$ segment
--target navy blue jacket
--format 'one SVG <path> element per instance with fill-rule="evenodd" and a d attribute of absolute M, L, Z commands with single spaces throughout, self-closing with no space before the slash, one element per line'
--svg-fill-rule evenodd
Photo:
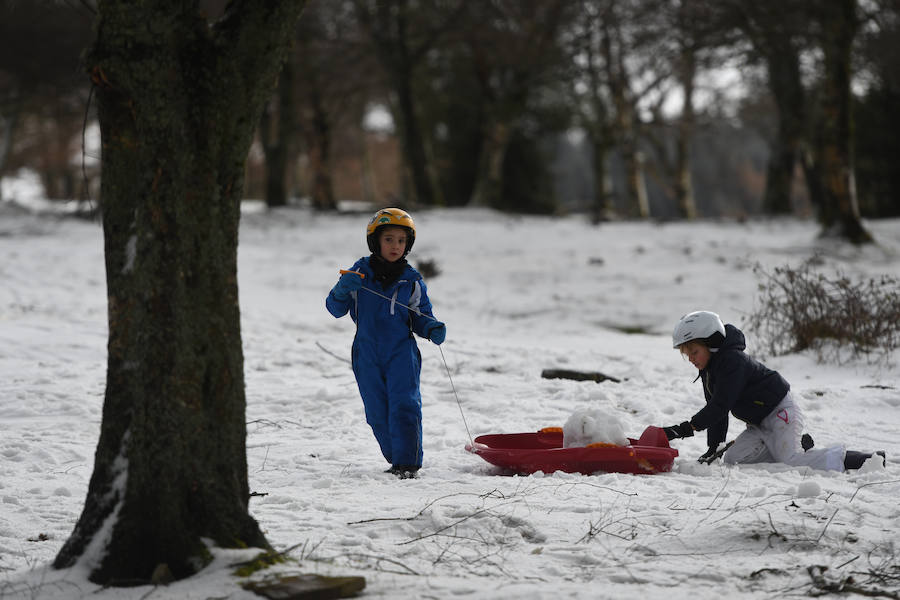
<path fill-rule="evenodd" d="M 777 372 L 768 368 L 745 353 L 746 344 L 744 334 L 729 323 L 725 326 L 726 334 L 722 348 L 712 354 L 706 368 L 700 371 L 699 376 L 703 383 L 704 394 L 707 404 L 691 418 L 691 424 L 697 431 L 707 429 L 708 443 L 711 447 L 725 441 L 729 422 L 729 412 L 742 421 L 757 425 L 780 403 L 790 389 L 789 383 Z"/>

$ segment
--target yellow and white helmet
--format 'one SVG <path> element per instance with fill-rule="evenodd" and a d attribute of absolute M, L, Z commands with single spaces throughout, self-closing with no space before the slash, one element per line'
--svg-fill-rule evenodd
<path fill-rule="evenodd" d="M 371 252 L 376 253 L 379 251 L 378 244 L 378 233 L 381 227 L 396 226 L 405 228 L 408 232 L 408 236 L 404 256 L 409 253 L 415 240 L 416 233 L 414 221 L 408 213 L 398 208 L 385 208 L 376 212 L 369 222 L 366 229 L 366 237 L 368 246 Z"/>

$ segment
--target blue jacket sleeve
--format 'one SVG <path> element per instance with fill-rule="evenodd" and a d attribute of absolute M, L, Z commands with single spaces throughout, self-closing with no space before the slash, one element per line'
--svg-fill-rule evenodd
<path fill-rule="evenodd" d="M 335 318 L 339 318 L 345 315 L 349 310 L 352 302 L 354 301 L 352 297 L 349 297 L 342 301 L 337 299 L 334 295 L 333 290 L 331 290 L 326 298 L 325 304 L 327 309 Z"/>
<path fill-rule="evenodd" d="M 352 296 L 342 300 L 335 297 L 334 292 L 334 288 L 332 288 L 326 298 L 326 308 L 335 318 L 339 318 L 347 314 L 355 300 Z M 349 270 L 359 271 L 361 269 L 362 259 L 359 259 Z"/>

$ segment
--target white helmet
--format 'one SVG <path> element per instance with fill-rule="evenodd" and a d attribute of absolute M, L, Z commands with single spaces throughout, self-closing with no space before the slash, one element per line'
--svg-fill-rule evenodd
<path fill-rule="evenodd" d="M 687 342 L 695 340 L 703 341 L 712 349 L 716 349 L 723 344 L 725 335 L 725 327 L 719 316 L 715 313 L 707 311 L 696 311 L 684 315 L 675 326 L 673 333 L 673 348 L 677 348 Z"/>

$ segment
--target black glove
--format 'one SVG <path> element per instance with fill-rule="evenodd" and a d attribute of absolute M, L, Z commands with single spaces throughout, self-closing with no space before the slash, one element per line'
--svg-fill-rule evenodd
<path fill-rule="evenodd" d="M 721 456 L 718 453 L 718 444 L 715 446 L 710 446 L 707 451 L 698 458 L 698 462 L 706 464 L 710 464 Z"/>
<path fill-rule="evenodd" d="M 692 437 L 694 434 L 694 430 L 689 421 L 685 421 L 680 424 L 663 428 L 668 440 L 680 438 Z"/>
<path fill-rule="evenodd" d="M 711 464 L 716 460 L 722 457 L 730 447 L 734 444 L 734 440 L 733 440 L 723 445 L 719 444 L 715 446 L 710 446 L 707 452 L 702 455 L 698 458 L 698 462 L 706 464 Z"/>

